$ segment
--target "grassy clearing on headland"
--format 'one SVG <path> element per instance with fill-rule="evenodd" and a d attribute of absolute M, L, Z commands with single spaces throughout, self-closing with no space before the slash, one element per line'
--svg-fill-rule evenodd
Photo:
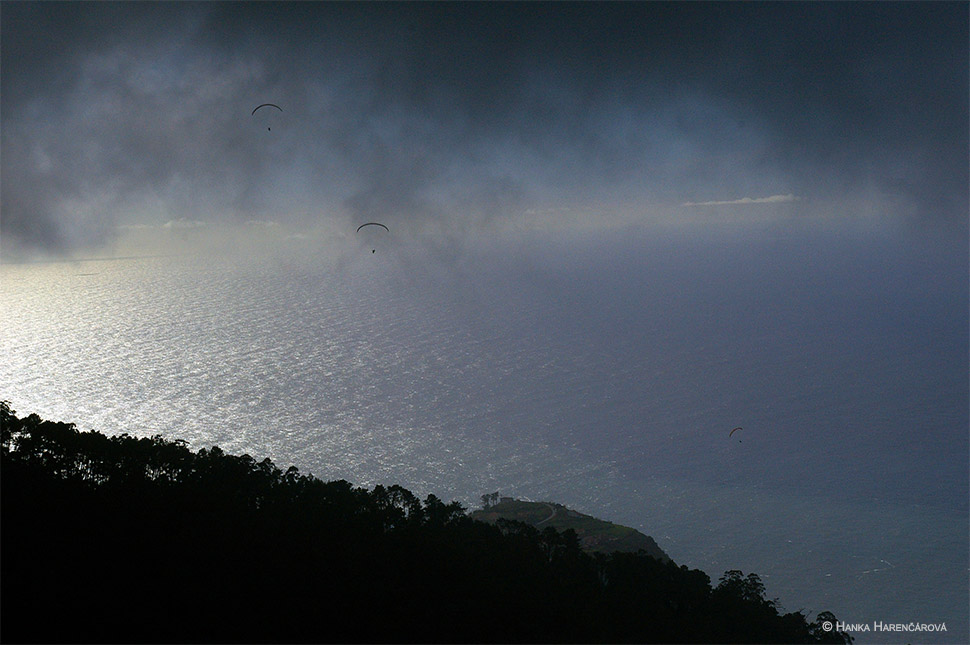
<path fill-rule="evenodd" d="M 489 505 L 485 509 L 474 511 L 470 514 L 471 518 L 493 523 L 500 518 L 518 521 L 539 528 L 552 527 L 559 531 L 575 530 L 583 549 L 591 552 L 608 553 L 617 551 L 634 553 L 642 550 L 649 555 L 662 561 L 671 560 L 650 536 L 645 535 L 635 529 L 595 518 L 567 508 L 563 505 L 551 502 L 536 502 L 504 499 L 498 503 Z"/>

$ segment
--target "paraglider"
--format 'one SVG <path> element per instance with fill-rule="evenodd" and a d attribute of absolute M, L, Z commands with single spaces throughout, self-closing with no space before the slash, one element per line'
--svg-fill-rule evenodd
<path fill-rule="evenodd" d="M 729 438 L 737 431 L 742 429 L 742 427 L 736 427 L 729 432 Z M 739 441 L 740 443 L 740 438 Z"/>
<path fill-rule="evenodd" d="M 373 226 L 380 227 L 389 232 L 388 227 L 383 224 L 376 222 L 369 222 L 359 226 L 356 231 L 358 233 L 366 227 Z M 372 249 L 372 253 L 376 253 L 376 249 Z"/>
<path fill-rule="evenodd" d="M 357 232 L 360 232 L 361 229 L 368 226 L 379 226 L 383 228 L 387 231 L 389 231 L 389 230 L 384 224 L 373 222 L 369 222 L 371 223 L 366 223 L 361 225 L 357 228 Z"/>
<path fill-rule="evenodd" d="M 257 111 L 263 108 L 275 108 L 281 112 L 283 111 L 282 108 L 277 105 L 269 103 L 265 103 L 258 106 L 252 111 L 251 116 L 255 116 Z M 271 131 L 271 127 L 267 127 L 267 131 Z"/>

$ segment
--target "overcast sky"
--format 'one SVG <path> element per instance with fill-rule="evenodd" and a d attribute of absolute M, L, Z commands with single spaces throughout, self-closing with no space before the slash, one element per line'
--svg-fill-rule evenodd
<path fill-rule="evenodd" d="M 494 221 L 521 218 L 703 221 L 707 218 L 742 218 L 748 213 L 910 222 L 913 226 L 951 226 L 965 236 L 968 198 L 968 9 L 967 3 L 633 3 L 613 4 L 429 3 L 417 4 L 4 2 L 2 9 L 2 206 L 2 251 L 69 251 L 109 242 L 121 225 L 161 225 L 178 220 L 205 222 L 274 221 L 308 229 L 320 224 L 352 226 L 375 219 L 401 227 L 480 230 Z M 284 108 L 268 121 L 252 108 L 269 101 Z"/>

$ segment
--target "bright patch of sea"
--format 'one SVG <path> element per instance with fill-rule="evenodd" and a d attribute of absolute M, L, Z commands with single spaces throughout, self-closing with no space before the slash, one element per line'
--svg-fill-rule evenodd
<path fill-rule="evenodd" d="M 651 534 L 676 562 L 705 570 L 715 582 L 727 568 L 758 573 L 787 611 L 832 611 L 845 623 L 946 623 L 947 633 L 855 633 L 858 642 L 968 642 L 968 319 L 965 257 L 903 243 L 830 237 L 687 240 L 624 231 L 571 237 L 525 235 L 507 244 L 428 256 L 406 249 L 365 250 L 331 261 L 282 256 L 235 258 L 198 255 L 1 266 L 0 394 L 19 413 L 75 422 L 80 429 L 186 439 L 194 449 L 212 445 L 365 487 L 388 482 L 474 507 L 486 491 L 561 503 Z"/>

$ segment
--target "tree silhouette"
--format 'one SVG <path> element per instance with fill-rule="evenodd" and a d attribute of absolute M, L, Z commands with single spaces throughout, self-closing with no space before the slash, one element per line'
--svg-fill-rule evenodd
<path fill-rule="evenodd" d="M 495 492 L 484 494 L 481 497 L 483 509 L 487 509 L 498 502 L 499 498 L 499 491 L 495 491 Z"/>
<path fill-rule="evenodd" d="M 0 639 L 13 642 L 693 642 L 852 642 L 848 635 L 823 629 L 824 612 L 810 625 L 801 613 L 778 615 L 777 604 L 764 599 L 764 586 L 755 574 L 727 571 L 713 590 L 706 574 L 638 553 L 587 554 L 575 534 L 501 519 L 494 525 L 469 519 L 461 505 L 429 495 L 422 501 L 402 486 L 377 486 L 368 491 L 343 480 L 324 482 L 291 467 L 282 472 L 271 460 L 227 454 L 215 446 L 192 452 L 184 442 L 78 432 L 75 425 L 18 417 L 6 402 L 0 402 L 0 503 L 3 558 L 0 562 Z M 498 491 L 482 497 L 497 501 Z"/>

